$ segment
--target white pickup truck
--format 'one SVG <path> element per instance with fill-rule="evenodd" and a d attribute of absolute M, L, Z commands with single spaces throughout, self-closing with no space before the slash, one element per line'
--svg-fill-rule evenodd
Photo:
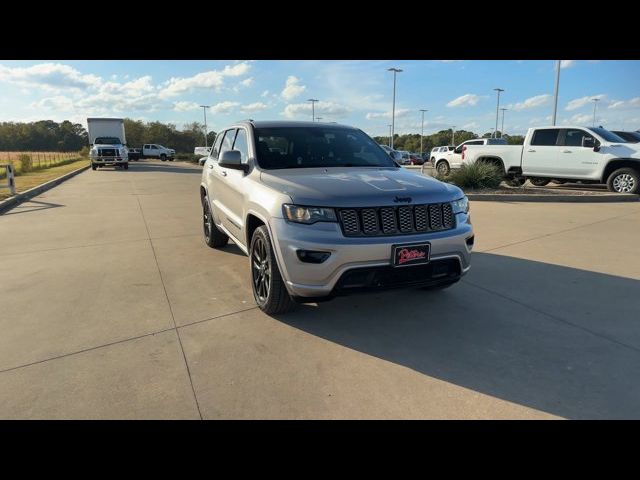
<path fill-rule="evenodd" d="M 436 152 L 432 151 L 431 160 L 432 165 L 440 175 L 447 175 L 451 169 L 461 168 L 462 164 L 462 154 L 463 148 L 467 146 L 486 145 L 507 145 L 507 140 L 500 138 L 478 138 L 468 140 L 455 147 L 440 147 L 440 151 Z"/>
<path fill-rule="evenodd" d="M 536 186 L 543 186 L 554 180 L 560 183 L 568 181 L 579 181 L 583 183 L 606 183 L 609 190 L 620 193 L 640 193 L 640 148 L 637 144 L 627 143 L 617 135 L 603 128 L 568 126 L 558 126 L 533 128 L 529 129 L 522 145 L 503 145 L 465 146 L 461 153 L 463 164 L 481 161 L 496 164 L 513 183 L 523 184 L 527 179 Z"/>

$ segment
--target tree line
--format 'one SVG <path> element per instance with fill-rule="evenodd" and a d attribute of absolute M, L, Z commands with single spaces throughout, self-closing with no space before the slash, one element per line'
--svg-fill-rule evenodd
<path fill-rule="evenodd" d="M 455 131 L 454 136 L 451 128 L 429 135 L 423 136 L 423 152 L 429 151 L 433 148 L 441 146 L 456 145 L 456 146 L 465 141 L 477 138 L 489 138 L 493 134 L 488 132 L 482 135 L 479 135 L 473 132 L 464 130 Z M 420 152 L 420 134 L 406 134 L 404 135 L 394 134 L 394 149 L 412 152 Z M 504 138 L 510 145 L 523 145 L 524 137 L 520 135 L 515 135 L 511 136 L 498 132 L 498 137 Z M 380 144 L 389 145 L 389 136 L 374 136 L 374 140 Z"/>
<path fill-rule="evenodd" d="M 88 146 L 88 132 L 81 124 L 73 123 L 67 120 L 60 123 L 48 120 L 27 123 L 19 122 L 0 122 L 0 151 L 51 151 L 70 152 L 79 151 Z M 146 143 L 156 143 L 175 149 L 177 153 L 193 153 L 195 146 L 204 146 L 204 125 L 197 122 L 186 124 L 182 130 L 178 130 L 175 124 L 166 124 L 159 122 L 145 122 L 126 118 L 124 121 L 128 147 L 139 147 Z M 215 132 L 209 131 L 207 137 L 210 146 L 215 138 Z"/>

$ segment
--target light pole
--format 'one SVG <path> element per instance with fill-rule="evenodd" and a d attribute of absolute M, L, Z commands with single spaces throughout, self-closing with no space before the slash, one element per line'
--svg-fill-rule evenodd
<path fill-rule="evenodd" d="M 420 148 L 420 152 L 422 158 L 423 150 L 423 146 L 424 126 L 424 114 L 429 110 L 425 109 L 421 109 L 420 111 L 422 112 L 421 129 Z"/>
<path fill-rule="evenodd" d="M 316 102 L 320 101 L 316 99 L 308 99 L 307 101 L 311 102 L 312 106 L 312 122 L 316 121 L 315 120 L 315 109 L 314 107 Z"/>
<path fill-rule="evenodd" d="M 596 112 L 597 102 L 601 100 L 598 98 L 593 98 L 592 100 L 594 103 L 593 119 L 593 123 L 592 127 L 595 127 L 596 119 Z"/>
<path fill-rule="evenodd" d="M 558 100 L 559 86 L 560 74 L 561 64 L 561 60 L 556 60 L 556 73 L 554 93 L 554 103 L 552 117 L 552 125 L 555 126 L 556 124 L 557 106 Z"/>
<path fill-rule="evenodd" d="M 389 68 L 388 71 L 392 71 L 394 80 L 393 83 L 393 92 L 392 115 L 391 138 L 391 143 L 390 148 L 394 149 L 393 148 L 393 138 L 395 126 L 395 107 L 396 85 L 396 77 L 397 73 L 404 71 L 402 69 L 394 68 Z"/>
<path fill-rule="evenodd" d="M 316 119 L 318 122 L 324 117 L 316 117 Z"/>
<path fill-rule="evenodd" d="M 496 122 L 495 126 L 494 135 L 497 135 L 498 125 L 499 102 L 500 98 L 500 93 L 504 91 L 504 89 L 498 88 L 494 88 L 494 91 L 497 91 L 497 98 L 496 117 Z"/>
<path fill-rule="evenodd" d="M 392 148 L 392 125 L 390 124 L 388 125 L 389 129 L 389 147 Z"/>
<path fill-rule="evenodd" d="M 452 126 L 452 146 L 455 146 L 455 126 Z"/>
<path fill-rule="evenodd" d="M 207 121 L 206 110 L 211 107 L 210 106 L 204 105 L 200 105 L 201 108 L 203 108 L 204 116 L 204 123 L 205 127 L 204 131 L 205 139 L 205 148 L 208 148 L 208 142 L 207 135 L 208 137 Z"/>
<path fill-rule="evenodd" d="M 502 122 L 501 133 L 500 138 L 502 138 L 504 134 L 504 123 L 505 111 L 509 109 L 505 108 L 502 108 L 500 109 L 502 112 Z"/>

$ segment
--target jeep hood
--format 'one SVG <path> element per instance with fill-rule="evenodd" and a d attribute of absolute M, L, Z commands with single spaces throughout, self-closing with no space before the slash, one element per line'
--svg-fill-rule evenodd
<path fill-rule="evenodd" d="M 352 167 L 341 167 L 337 168 L 305 168 L 262 171 L 260 179 L 266 185 L 291 197 L 294 203 L 301 205 L 336 207 L 378 206 L 448 202 L 460 198 L 464 195 L 459 188 L 402 168 Z"/>

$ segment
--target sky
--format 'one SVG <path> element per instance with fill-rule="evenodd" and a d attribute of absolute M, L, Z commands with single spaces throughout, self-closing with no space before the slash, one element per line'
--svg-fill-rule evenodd
<path fill-rule="evenodd" d="M 371 135 L 388 136 L 392 108 L 393 76 L 387 69 L 393 67 L 403 69 L 397 76 L 395 122 L 395 133 L 421 133 L 421 109 L 427 109 L 424 118 L 424 133 L 428 134 L 453 127 L 483 134 L 495 127 L 497 97 L 494 88 L 502 88 L 499 106 L 505 108 L 504 132 L 510 134 L 523 134 L 531 127 L 550 124 L 555 76 L 555 60 L 384 61 L 380 60 L 352 61 L 278 61 L 270 60 L 248 61 L 133 61 L 0 61 L 0 121 L 68 120 L 86 125 L 86 117 L 126 117 L 143 120 L 173 123 L 180 129 L 187 123 L 203 120 L 203 109 L 198 105 L 211 105 L 206 114 L 209 130 L 217 131 L 228 124 L 241 119 L 268 120 L 280 119 L 311 120 L 311 98 L 320 100 L 315 104 L 315 113 L 321 122 L 336 122 L 356 126 Z M 640 130 L 640 61 L 562 60 L 557 124 L 592 125 L 594 98 L 598 98 L 595 124 L 611 129 Z M 499 130 L 503 123 L 500 111 Z"/>

